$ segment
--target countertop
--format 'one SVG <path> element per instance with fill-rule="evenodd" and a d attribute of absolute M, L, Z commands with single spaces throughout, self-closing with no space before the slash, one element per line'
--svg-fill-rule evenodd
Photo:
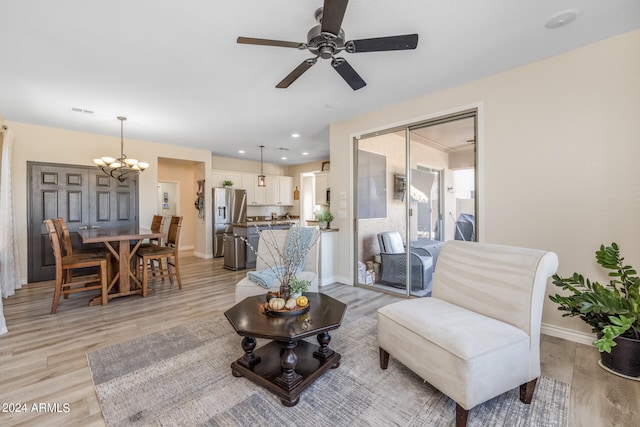
<path fill-rule="evenodd" d="M 293 225 L 299 222 L 296 220 L 261 220 L 259 221 L 250 221 L 239 223 L 232 223 L 231 226 L 241 228 L 260 227 L 265 227 L 279 225 Z M 337 232 L 340 230 L 336 228 L 329 228 L 325 229 L 320 229 L 321 232 Z"/>
<path fill-rule="evenodd" d="M 260 227 L 278 225 L 292 225 L 298 222 L 297 221 L 291 220 L 263 220 L 259 221 L 249 221 L 241 223 L 234 223 L 230 225 L 237 227 Z"/>

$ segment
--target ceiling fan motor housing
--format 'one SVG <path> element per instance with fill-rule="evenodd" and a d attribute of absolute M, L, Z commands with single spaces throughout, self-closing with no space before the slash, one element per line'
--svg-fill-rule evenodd
<path fill-rule="evenodd" d="M 335 54 L 343 50 L 345 42 L 344 43 L 345 35 L 342 28 L 337 36 L 330 33 L 322 33 L 321 29 L 321 25 L 317 25 L 310 29 L 307 35 L 307 49 L 314 54 L 319 56 L 324 59 L 330 59 Z"/>

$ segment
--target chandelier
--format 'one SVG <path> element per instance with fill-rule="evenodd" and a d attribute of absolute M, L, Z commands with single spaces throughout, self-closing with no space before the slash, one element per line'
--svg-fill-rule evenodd
<path fill-rule="evenodd" d="M 127 117 L 120 116 L 116 118 L 121 121 L 121 143 L 120 158 L 115 158 L 107 156 L 99 158 L 93 159 L 94 164 L 106 174 L 122 182 L 139 174 L 147 168 L 148 168 L 149 164 L 145 162 L 139 162 L 137 159 L 129 158 L 123 152 L 124 141 L 123 136 L 123 124 Z"/>
<path fill-rule="evenodd" d="M 263 151 L 264 145 L 260 145 L 261 153 L 261 163 L 260 161 L 261 168 L 261 172 L 259 176 L 258 174 L 258 187 L 265 187 L 266 185 L 265 180 L 266 178 L 263 172 Z"/>

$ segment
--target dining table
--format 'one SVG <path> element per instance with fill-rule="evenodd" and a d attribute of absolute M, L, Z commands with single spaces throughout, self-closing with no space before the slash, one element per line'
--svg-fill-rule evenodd
<path fill-rule="evenodd" d="M 118 267 L 108 286 L 108 299 L 137 294 L 145 297 L 144 291 L 141 280 L 135 275 L 135 271 L 132 267 L 132 261 L 142 241 L 146 239 L 160 239 L 166 235 L 161 231 L 153 231 L 147 228 L 132 226 L 134 227 L 114 227 L 104 228 L 98 227 L 79 229 L 78 232 L 83 244 L 100 243 L 112 254 L 116 261 Z M 90 305 L 101 305 L 100 297 L 91 300 Z"/>

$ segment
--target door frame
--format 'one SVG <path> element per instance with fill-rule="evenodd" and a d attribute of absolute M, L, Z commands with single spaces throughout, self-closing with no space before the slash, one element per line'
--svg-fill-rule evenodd
<path fill-rule="evenodd" d="M 358 255 L 359 224 L 357 207 L 358 157 L 358 143 L 362 139 L 400 131 L 405 132 L 406 168 L 410 169 L 411 154 L 410 149 L 411 142 L 410 135 L 411 130 L 422 127 L 455 120 L 470 116 L 474 117 L 475 133 L 475 198 L 474 202 L 476 215 L 475 224 L 476 241 L 481 241 L 483 227 L 484 202 L 477 196 L 484 195 L 484 157 L 483 136 L 484 132 L 483 121 L 483 104 L 479 102 L 465 106 L 394 124 L 379 127 L 351 135 L 351 199 L 353 227 L 352 226 L 350 255 L 351 265 L 351 282 L 354 286 L 358 286 Z M 411 270 L 409 262 L 406 266 L 406 298 L 410 297 Z M 406 203 L 406 220 L 405 237 L 409 242 L 409 205 Z M 411 184 L 409 171 L 407 169 L 407 187 Z"/>

